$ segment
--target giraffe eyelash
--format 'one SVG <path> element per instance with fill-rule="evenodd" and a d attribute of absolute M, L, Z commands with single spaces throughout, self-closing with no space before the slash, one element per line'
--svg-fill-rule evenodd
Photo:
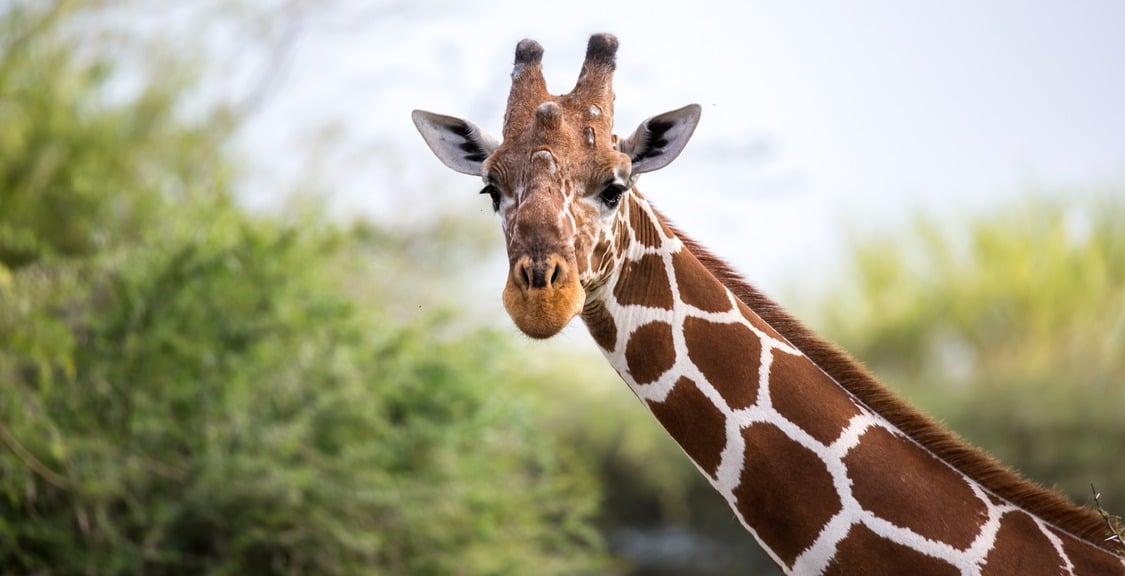
<path fill-rule="evenodd" d="M 480 192 L 480 194 L 488 194 L 491 198 L 493 211 L 498 213 L 500 204 L 500 192 L 498 187 L 490 183 L 485 186 Z"/>

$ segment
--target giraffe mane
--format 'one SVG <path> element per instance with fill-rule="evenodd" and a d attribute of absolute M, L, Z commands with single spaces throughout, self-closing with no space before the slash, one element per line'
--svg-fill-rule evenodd
<path fill-rule="evenodd" d="M 1105 521 L 1093 510 L 1075 504 L 1061 494 L 1022 477 L 1019 473 L 1000 463 L 981 449 L 970 444 L 932 418 L 924 414 L 879 382 L 875 376 L 849 354 L 819 336 L 744 279 L 734 268 L 673 226 L 665 216 L 654 209 L 657 218 L 683 242 L 685 246 L 723 285 L 841 386 L 868 408 L 877 413 L 935 456 L 997 496 L 1027 511 L 1052 525 L 1104 550 L 1119 554 L 1105 540 Z"/>

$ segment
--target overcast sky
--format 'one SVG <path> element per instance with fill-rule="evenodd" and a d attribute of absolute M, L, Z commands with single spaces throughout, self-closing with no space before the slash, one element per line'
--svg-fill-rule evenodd
<path fill-rule="evenodd" d="M 336 2 L 328 9 L 306 8 L 286 76 L 244 136 L 246 147 L 270 169 L 249 190 L 250 203 L 270 204 L 280 183 L 291 177 L 318 137 L 324 142 L 319 175 L 331 184 L 329 198 L 338 213 L 367 215 L 386 222 L 415 221 L 435 209 L 463 210 L 483 219 L 494 219 L 475 179 L 450 172 L 432 156 L 410 122 L 415 107 L 465 117 L 498 135 L 516 41 L 531 36 L 545 47 L 544 67 L 551 93 L 567 93 L 576 79 L 589 33 L 607 31 L 619 36 L 616 129 L 627 134 L 644 118 L 692 102 L 703 105 L 703 118 L 692 143 L 672 166 L 640 178 L 639 188 L 679 225 L 768 291 L 779 291 L 809 281 L 824 282 L 850 232 L 894 229 L 920 210 L 952 219 L 1030 194 L 1034 188 L 1067 194 L 1125 182 L 1125 2 L 915 2 L 883 1 L 806 3 L 786 2 L 568 2 Z M 498 306 L 503 269 L 487 275 Z"/>

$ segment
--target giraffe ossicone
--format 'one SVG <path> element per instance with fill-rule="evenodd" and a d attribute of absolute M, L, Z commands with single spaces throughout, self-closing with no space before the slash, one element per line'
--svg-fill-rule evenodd
<path fill-rule="evenodd" d="M 415 110 L 413 121 L 435 155 L 452 170 L 481 177 L 500 219 L 510 263 L 502 300 L 516 327 L 533 338 L 549 338 L 579 315 L 609 362 L 729 504 L 734 514 L 783 572 L 791 574 L 1125 574 L 1125 554 L 1102 539 L 1104 525 L 1097 514 L 1019 477 L 896 397 L 846 355 L 813 334 L 719 260 L 669 224 L 634 186 L 639 175 L 667 166 L 682 152 L 700 120 L 700 106 L 691 105 L 649 118 L 625 138 L 613 134 L 613 79 L 618 42 L 611 34 L 592 35 L 580 75 L 571 93 L 549 95 L 541 70 L 543 48 L 531 39 L 518 43 L 502 135 L 498 140 L 467 120 Z"/>

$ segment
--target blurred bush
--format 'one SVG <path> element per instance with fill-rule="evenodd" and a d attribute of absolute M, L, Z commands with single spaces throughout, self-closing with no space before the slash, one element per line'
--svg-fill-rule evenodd
<path fill-rule="evenodd" d="M 968 439 L 1037 481 L 1060 488 L 1077 502 L 1091 504 L 1090 484 L 1095 483 L 1109 509 L 1125 509 L 1125 462 L 1119 448 L 1125 445 L 1125 225 L 1125 195 L 1114 190 L 1083 196 L 1034 199 L 944 229 L 934 219 L 920 218 L 910 233 L 858 241 L 844 288 L 823 298 L 824 329 L 890 385 Z"/>
<path fill-rule="evenodd" d="M 232 163 L 225 143 L 237 119 L 220 111 L 190 123 L 177 114 L 186 85 L 153 76 L 133 98 L 105 98 L 113 73 L 113 50 L 92 51 L 73 34 L 97 6 L 66 2 L 7 6 L 0 14 L 0 343 L 0 573 L 177 574 L 436 574 L 577 573 L 604 566 L 603 546 L 591 523 L 599 498 L 592 472 L 537 422 L 545 408 L 528 391 L 552 377 L 521 365 L 508 339 L 493 331 L 464 329 L 439 308 L 412 316 L 409 327 L 394 319 L 393 303 L 359 296 L 393 280 L 380 275 L 410 242 L 370 226 L 341 229 L 315 216 L 269 217 L 245 215 L 231 200 Z"/>
<path fill-rule="evenodd" d="M 221 158 L 234 121 L 222 107 L 213 108 L 207 118 L 197 122 L 182 122 L 180 116 L 196 66 L 188 61 L 147 60 L 145 69 L 127 72 L 151 79 L 127 90 L 116 58 L 126 44 L 106 30 L 93 33 L 99 10 L 85 2 L 54 0 L 46 2 L 15 2 L 0 7 L 0 149 L 0 262 L 11 270 L 49 256 L 88 256 L 105 246 L 139 241 L 151 227 L 161 225 L 154 216 L 159 204 L 186 196 L 229 190 L 230 168 Z"/>

